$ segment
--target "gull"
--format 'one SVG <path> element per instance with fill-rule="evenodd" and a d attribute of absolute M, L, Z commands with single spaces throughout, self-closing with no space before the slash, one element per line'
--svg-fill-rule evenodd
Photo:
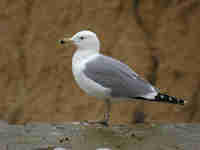
<path fill-rule="evenodd" d="M 122 101 L 126 100 L 130 101 L 139 100 L 177 104 L 184 105 L 185 101 L 172 96 L 168 96 L 167 94 L 160 93 L 158 89 L 142 78 L 136 73 L 127 65 L 121 62 L 120 61 L 104 55 L 100 53 L 100 42 L 96 34 L 96 33 L 86 30 L 84 30 L 77 33 L 70 38 L 65 37 L 61 40 L 59 40 L 59 43 L 65 45 L 69 42 L 75 45 L 77 49 L 73 55 L 72 62 L 72 71 L 76 82 L 83 91 L 89 95 L 105 101 L 106 106 L 106 110 L 104 114 L 104 119 L 96 122 L 101 124 L 108 125 L 109 120 L 110 116 L 111 107 L 111 103 L 118 100 Z"/>

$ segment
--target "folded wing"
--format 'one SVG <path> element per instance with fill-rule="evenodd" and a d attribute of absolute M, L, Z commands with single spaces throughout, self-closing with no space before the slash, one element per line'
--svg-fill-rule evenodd
<path fill-rule="evenodd" d="M 94 81 L 103 86 L 111 89 L 111 93 L 109 94 L 113 97 L 132 98 L 142 98 L 152 93 L 158 92 L 150 83 L 140 78 L 133 70 L 128 67 L 128 65 L 121 63 L 121 62 L 111 58 L 112 57 L 101 55 L 86 63 L 86 66 L 84 70 L 84 74 L 89 78 Z"/>

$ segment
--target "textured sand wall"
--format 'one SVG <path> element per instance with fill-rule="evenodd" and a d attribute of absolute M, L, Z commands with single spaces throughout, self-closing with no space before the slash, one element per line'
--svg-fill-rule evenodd
<path fill-rule="evenodd" d="M 94 98 L 86 95 L 78 88 L 74 81 L 71 71 L 71 59 L 74 48 L 70 47 L 64 48 L 56 46 L 56 40 L 65 35 L 71 35 L 83 29 L 90 29 L 94 31 L 98 34 L 101 41 L 102 52 L 107 55 L 117 58 L 131 66 L 138 73 L 150 81 L 164 92 L 187 99 L 189 102 L 188 106 L 183 107 L 167 104 L 161 104 L 138 102 L 117 103 L 113 105 L 112 112 L 112 122 L 117 123 L 131 123 L 135 121 L 142 120 L 145 115 L 145 121 L 192 122 L 200 121 L 199 117 L 200 113 L 199 93 L 200 85 L 200 70 L 199 72 L 200 60 L 199 52 L 200 44 L 200 30 L 199 26 L 200 22 L 200 4 L 199 0 L 192 0 L 188 1 L 180 0 L 128 0 L 124 1 L 120 0 L 95 0 L 97 1 L 87 0 L 82 1 L 78 0 L 60 0 L 57 2 L 50 0 L 31 0 L 27 1 L 23 0 L 0 0 L 0 92 L 0 119 L 7 120 L 12 123 L 23 123 L 29 121 L 68 121 L 101 118 L 104 110 L 102 101 L 98 101 Z"/>

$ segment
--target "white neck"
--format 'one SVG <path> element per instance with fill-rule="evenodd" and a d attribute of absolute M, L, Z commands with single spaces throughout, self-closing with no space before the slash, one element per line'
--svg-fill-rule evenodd
<path fill-rule="evenodd" d="M 87 61 L 87 57 L 88 58 L 92 56 L 96 56 L 99 55 L 99 51 L 91 50 L 83 50 L 77 49 L 73 56 L 72 61 L 73 64 L 79 64 L 83 61 Z"/>

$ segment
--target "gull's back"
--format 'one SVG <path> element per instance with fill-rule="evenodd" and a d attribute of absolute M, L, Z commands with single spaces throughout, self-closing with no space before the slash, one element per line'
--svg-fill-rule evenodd
<path fill-rule="evenodd" d="M 140 78 L 133 70 L 128 67 L 128 65 L 124 64 L 119 61 L 107 56 L 101 55 L 99 55 L 99 56 L 92 60 L 87 62 L 83 71 L 86 76 L 100 85 L 109 89 L 110 89 L 110 96 L 116 98 L 138 98 L 143 97 L 150 98 L 147 96 L 152 96 L 152 98 L 157 95 L 158 91 L 150 84 L 146 81 Z"/>

